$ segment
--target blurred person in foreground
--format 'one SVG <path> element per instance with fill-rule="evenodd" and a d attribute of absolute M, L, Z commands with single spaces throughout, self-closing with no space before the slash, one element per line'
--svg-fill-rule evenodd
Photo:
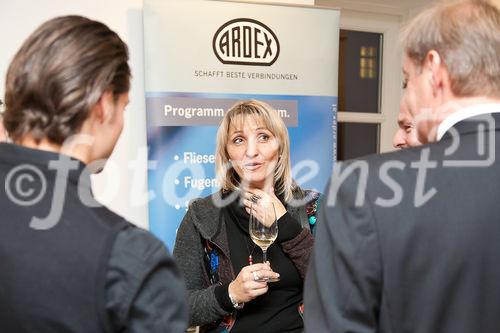
<path fill-rule="evenodd" d="M 500 326 L 500 269 L 497 258 L 500 251 L 500 204 L 500 165 L 498 161 L 500 142 L 500 11 L 487 1 L 463 0 L 438 3 L 420 14 L 408 24 L 403 36 L 405 90 L 403 101 L 416 122 L 418 138 L 424 145 L 387 154 L 369 156 L 337 165 L 320 212 L 316 241 L 305 285 L 305 323 L 307 332 L 345 332 L 494 333 Z"/>
<path fill-rule="evenodd" d="M 68 332 L 74 333 L 123 332 L 184 332 L 187 326 L 187 310 L 185 288 L 173 260 L 162 243 L 149 233 L 136 227 L 98 203 L 91 193 L 90 169 L 101 169 L 103 163 L 111 154 L 123 127 L 124 110 L 129 101 L 130 73 L 127 47 L 117 34 L 101 23 L 79 16 L 65 16 L 48 20 L 29 36 L 12 60 L 6 78 L 4 124 L 13 143 L 0 143 L 0 177 L 7 190 L 0 192 L 0 272 L 0 331 L 21 333 Z"/>
<path fill-rule="evenodd" d="M 287 128 L 275 109 L 262 102 L 253 100 L 238 103 L 226 112 L 217 134 L 216 168 L 222 189 L 209 197 L 193 200 L 179 228 L 174 249 L 174 255 L 186 279 L 189 295 L 190 325 L 200 325 L 203 332 L 303 332 L 302 312 L 303 280 L 313 244 L 312 232 L 316 223 L 316 211 L 319 193 L 300 189 L 291 177 L 290 146 Z M 264 263 L 261 249 L 254 244 L 249 234 L 249 214 L 252 209 L 257 216 L 272 208 L 265 202 L 273 204 L 278 226 L 277 238 L 267 251 L 269 261 Z M 263 278 L 275 278 L 279 276 L 279 282 L 259 281 Z"/>
<path fill-rule="evenodd" d="M 3 116 L 2 116 L 4 108 L 4 104 L 2 100 L 0 100 L 0 142 L 2 142 L 7 141 L 8 137 L 3 124 Z"/>

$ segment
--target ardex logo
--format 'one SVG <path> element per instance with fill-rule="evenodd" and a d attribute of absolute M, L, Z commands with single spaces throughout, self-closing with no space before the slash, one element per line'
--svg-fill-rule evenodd
<path fill-rule="evenodd" d="M 280 51 L 280 47 L 278 39 L 272 30 L 264 24 L 256 20 L 247 18 L 239 18 L 228 21 L 218 29 L 213 38 L 213 50 L 218 59 L 224 64 L 250 65 L 261 66 L 270 66 L 277 60 Z"/>

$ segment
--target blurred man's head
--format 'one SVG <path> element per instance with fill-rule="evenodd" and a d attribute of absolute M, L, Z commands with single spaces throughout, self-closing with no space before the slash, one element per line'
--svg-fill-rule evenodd
<path fill-rule="evenodd" d="M 418 130 L 418 139 L 424 143 L 436 140 L 437 127 L 447 115 L 457 110 L 455 102 L 476 97 L 496 99 L 500 97 L 500 11 L 486 0 L 463 0 L 450 2 L 449 4 L 436 6 L 424 11 L 411 22 L 403 34 L 404 59 L 403 68 L 405 92 L 402 103 L 406 105 L 410 114 L 414 117 Z"/>
<path fill-rule="evenodd" d="M 49 20 L 31 34 L 18 51 L 9 67 L 6 80 L 4 124 L 12 140 L 23 145 L 26 141 L 35 145 L 43 143 L 57 147 L 63 144 L 70 136 L 83 133 L 91 136 L 94 142 L 89 153 L 89 161 L 109 156 L 119 136 L 123 126 L 123 110 L 128 100 L 128 93 L 130 85 L 130 72 L 127 47 L 117 34 L 101 23 L 79 16 L 66 16 Z"/>
<path fill-rule="evenodd" d="M 4 104 L 2 100 L 0 100 L 0 142 L 6 141 L 7 139 L 7 134 L 4 127 L 3 122 L 3 116 L 2 116 L 4 109 Z"/>
<path fill-rule="evenodd" d="M 403 148 L 414 147 L 418 146 L 422 144 L 418 139 L 418 137 L 414 120 L 412 116 L 409 112 L 407 107 L 401 102 L 400 110 L 398 116 L 398 125 L 399 127 L 393 138 L 393 146 L 396 148 Z"/>

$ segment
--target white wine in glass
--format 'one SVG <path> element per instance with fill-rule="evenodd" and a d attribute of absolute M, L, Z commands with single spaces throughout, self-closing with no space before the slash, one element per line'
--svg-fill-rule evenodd
<path fill-rule="evenodd" d="M 277 223 L 275 210 L 272 202 L 259 202 L 251 206 L 249 221 L 249 234 L 254 243 L 262 249 L 263 255 L 263 262 L 267 263 L 267 250 L 277 238 L 278 232 L 278 223 Z M 261 281 L 271 282 L 280 280 L 276 278 L 271 279 L 267 278 L 263 278 Z"/>

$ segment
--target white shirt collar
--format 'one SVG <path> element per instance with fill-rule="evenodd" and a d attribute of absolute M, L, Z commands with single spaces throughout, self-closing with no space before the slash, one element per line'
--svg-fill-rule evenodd
<path fill-rule="evenodd" d="M 438 127 L 437 137 L 437 141 L 439 141 L 449 129 L 459 122 L 465 119 L 477 116 L 484 114 L 495 113 L 500 113 L 500 103 L 493 103 L 489 104 L 481 104 L 465 107 L 451 114 L 447 117 L 444 120 Z"/>

